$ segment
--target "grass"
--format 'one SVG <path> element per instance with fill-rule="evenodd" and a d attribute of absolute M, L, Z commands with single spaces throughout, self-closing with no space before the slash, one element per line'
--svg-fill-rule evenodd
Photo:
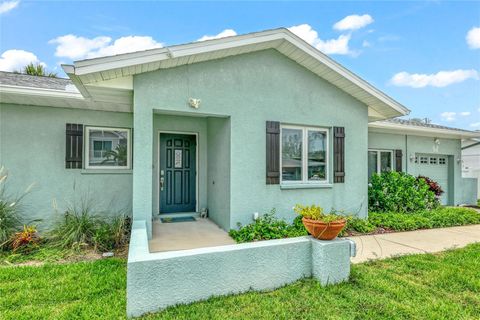
<path fill-rule="evenodd" d="M 351 282 L 322 288 L 315 280 L 306 279 L 274 291 L 261 293 L 252 292 L 233 296 L 212 298 L 203 302 L 173 307 L 159 313 L 146 316 L 142 319 L 358 319 L 480 319 L 480 244 L 474 244 L 462 249 L 455 250 L 436 255 L 417 255 L 367 263 L 352 266 Z M 0 267 L 0 319 L 125 319 L 126 262 L 120 259 L 108 259 L 99 261 L 64 264 L 49 264 L 38 267 Z"/>

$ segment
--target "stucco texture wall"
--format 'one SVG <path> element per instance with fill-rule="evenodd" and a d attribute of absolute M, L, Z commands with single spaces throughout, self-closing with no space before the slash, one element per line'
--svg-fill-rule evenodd
<path fill-rule="evenodd" d="M 453 139 L 439 138 L 439 144 L 434 143 L 434 137 L 417 136 L 413 135 L 397 134 L 378 132 L 369 132 L 368 137 L 368 148 L 373 149 L 383 149 L 388 150 L 401 149 L 403 153 L 402 166 L 403 171 L 407 172 L 413 175 L 417 175 L 422 174 L 422 166 L 410 160 L 411 155 L 413 157 L 419 154 L 440 155 L 444 155 L 448 156 L 448 189 L 449 195 L 447 204 L 452 205 L 462 204 L 464 200 L 461 170 L 461 164 L 458 160 L 461 155 L 461 139 Z"/>
<path fill-rule="evenodd" d="M 132 127 L 132 114 L 45 107 L 0 104 L 0 165 L 4 165 L 9 174 L 6 191 L 10 194 L 21 194 L 30 184 L 34 183 L 32 190 L 22 201 L 22 220 L 26 223 L 35 219 L 42 219 L 37 225 L 40 229 L 49 228 L 54 220 L 60 218 L 68 203 L 79 203 L 84 199 L 90 199 L 95 207 L 99 210 L 108 210 L 113 213 L 120 211 L 131 212 L 132 174 L 128 171 L 121 173 L 111 171 L 102 173 L 78 169 L 65 169 L 65 131 L 66 123 L 78 123 L 86 125 L 121 127 Z M 53 201 L 57 203 L 59 213 L 55 214 L 53 206 Z"/>
<path fill-rule="evenodd" d="M 289 219 L 294 217 L 292 208 L 296 203 L 309 204 L 316 203 L 328 209 L 332 207 L 365 217 L 367 210 L 367 126 L 368 118 L 366 106 L 316 75 L 274 50 L 267 50 L 259 52 L 136 75 L 134 79 L 134 111 L 143 117 L 154 110 L 230 117 L 231 138 L 230 169 L 230 227 L 235 227 L 237 222 L 250 223 L 254 212 L 264 213 L 275 207 L 279 215 Z M 279 121 L 283 123 L 323 127 L 344 126 L 346 131 L 345 150 L 345 184 L 333 184 L 326 188 L 286 190 L 277 185 L 266 185 L 265 180 L 266 171 L 265 124 L 268 120 Z M 199 110 L 192 109 L 187 103 L 189 98 L 198 98 L 202 101 Z M 332 165 L 330 161 L 329 176 L 332 181 Z"/>

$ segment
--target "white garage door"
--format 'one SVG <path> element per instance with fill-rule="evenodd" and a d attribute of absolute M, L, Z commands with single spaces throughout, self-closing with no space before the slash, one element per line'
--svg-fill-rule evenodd
<path fill-rule="evenodd" d="M 417 154 L 417 174 L 428 177 L 439 183 L 444 192 L 441 197 L 441 203 L 445 205 L 448 204 L 448 156 L 444 155 L 421 154 Z"/>

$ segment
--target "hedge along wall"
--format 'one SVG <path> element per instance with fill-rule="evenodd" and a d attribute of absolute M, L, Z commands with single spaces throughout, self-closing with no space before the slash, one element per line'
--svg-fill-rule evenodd
<path fill-rule="evenodd" d="M 153 253 L 149 253 L 145 221 L 137 221 L 133 225 L 127 271 L 127 316 L 139 316 L 145 313 L 160 310 L 172 305 L 188 303 L 206 299 L 212 296 L 226 295 L 254 290 L 271 290 L 306 277 L 316 277 L 323 285 L 338 283 L 348 279 L 350 271 L 350 257 L 355 255 L 355 244 L 349 239 L 338 239 L 331 241 L 321 241 L 308 237 L 302 237 L 188 250 Z"/>

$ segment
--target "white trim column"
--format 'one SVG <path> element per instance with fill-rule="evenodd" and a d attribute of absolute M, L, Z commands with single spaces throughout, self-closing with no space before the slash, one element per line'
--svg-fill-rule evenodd
<path fill-rule="evenodd" d="M 147 226 L 148 238 L 151 239 L 152 235 L 152 200 L 153 190 L 152 191 L 153 179 L 153 110 L 144 106 L 134 104 L 133 117 L 133 125 L 134 129 L 133 134 L 133 196 L 132 204 L 133 210 L 133 221 L 139 221 L 144 220 Z"/>

